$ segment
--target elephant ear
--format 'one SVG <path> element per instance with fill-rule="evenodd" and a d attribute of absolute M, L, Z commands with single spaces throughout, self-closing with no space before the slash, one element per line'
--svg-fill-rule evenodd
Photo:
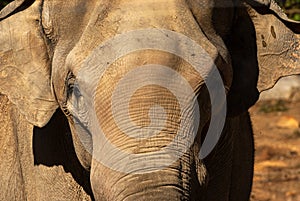
<path fill-rule="evenodd" d="M 274 86 L 279 78 L 290 75 L 300 73 L 300 40 L 299 30 L 300 32 L 299 22 L 288 19 L 278 5 L 272 0 L 244 0 L 244 2 L 240 1 L 236 8 L 236 15 L 230 36 L 226 41 L 226 43 L 232 59 L 233 71 L 233 79 L 231 88 L 228 95 L 228 112 L 229 116 L 234 116 L 247 111 L 258 99 L 259 93 Z"/>
<path fill-rule="evenodd" d="M 1 10 L 0 15 L 0 19 L 2 19 L 11 15 L 15 13 L 24 9 L 30 5 L 35 1 L 33 0 L 16 0 L 8 4 L 5 8 Z"/>
<path fill-rule="evenodd" d="M 279 6 L 272 0 L 256 0 L 254 1 L 247 1 L 250 5 L 247 10 L 249 15 L 251 18 L 255 28 L 256 36 L 257 51 L 259 70 L 259 77 L 257 87 L 260 92 L 273 87 L 279 78 L 295 74 L 300 74 L 300 22 L 289 19 Z"/>
<path fill-rule="evenodd" d="M 50 75 L 50 61 L 47 52 L 47 47 L 44 40 L 40 26 L 40 8 L 42 1 L 22 0 L 24 1 L 15 1 L 0 11 L 0 94 L 6 95 L 17 107 L 30 123 L 40 127 L 44 126 L 51 118 L 57 107 L 57 103 L 52 91 Z"/>

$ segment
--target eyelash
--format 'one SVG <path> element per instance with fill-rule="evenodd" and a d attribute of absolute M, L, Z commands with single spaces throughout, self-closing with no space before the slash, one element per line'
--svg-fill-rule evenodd
<path fill-rule="evenodd" d="M 72 115 L 68 108 L 68 102 L 73 92 L 74 86 L 75 81 L 76 79 L 75 75 L 71 72 L 69 72 L 66 78 L 65 85 L 66 86 L 64 92 L 65 90 L 65 100 L 63 102 L 61 108 L 62 106 L 62 111 L 64 112 L 66 116 L 72 116 Z"/>
<path fill-rule="evenodd" d="M 76 76 L 71 72 L 69 72 L 67 76 L 65 86 L 66 86 L 65 90 L 66 98 L 63 104 L 62 108 L 64 112 L 67 116 L 70 116 L 78 120 L 76 121 L 81 122 L 84 127 L 87 127 L 88 124 L 86 112 L 87 112 L 85 107 L 79 107 L 81 108 L 76 107 L 76 103 L 78 103 L 82 97 L 78 84 L 76 82 Z M 79 112 L 73 112 L 74 109 Z"/>

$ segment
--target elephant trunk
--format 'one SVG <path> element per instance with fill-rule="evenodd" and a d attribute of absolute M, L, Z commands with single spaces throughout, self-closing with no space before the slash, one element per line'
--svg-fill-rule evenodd
<path fill-rule="evenodd" d="M 91 131 L 93 140 L 93 158 L 91 168 L 91 181 L 94 195 L 99 200 L 190 200 L 190 186 L 196 186 L 190 184 L 192 171 L 194 167 L 194 156 L 191 150 L 197 134 L 200 119 L 197 99 L 194 88 L 202 82 L 195 83 L 189 80 L 186 73 L 176 68 L 182 64 L 175 56 L 160 52 L 150 51 L 141 52 L 122 58 L 110 65 L 100 79 L 94 97 L 95 119 L 94 126 Z M 141 65 L 147 63 L 147 58 L 154 59 L 158 62 L 166 65 Z M 144 60 L 138 60 L 143 55 Z M 195 77 L 199 81 L 200 77 Z"/>
<path fill-rule="evenodd" d="M 104 166 L 96 160 L 93 160 L 92 167 L 91 182 L 94 195 L 96 200 L 109 200 L 120 201 L 127 200 L 125 201 L 146 200 L 190 200 L 190 189 L 187 187 L 190 186 L 190 167 L 184 167 L 180 161 L 171 167 L 159 171 L 148 173 L 140 174 L 120 173 Z"/>

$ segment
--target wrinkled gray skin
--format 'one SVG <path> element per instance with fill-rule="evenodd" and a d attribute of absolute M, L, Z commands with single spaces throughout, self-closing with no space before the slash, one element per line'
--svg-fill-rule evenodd
<path fill-rule="evenodd" d="M 249 0 L 245 3 L 237 0 L 146 0 L 119 1 L 93 0 L 46 1 L 36 0 L 16 0 L 0 12 L 0 168 L 0 200 L 178 200 L 232 200 L 241 201 L 249 199 L 252 184 L 254 151 L 253 138 L 250 119 L 247 111 L 256 101 L 260 91 L 270 88 L 282 76 L 300 73 L 299 60 L 299 24 L 288 19 L 272 1 Z M 191 148 L 173 164 L 161 170 L 142 174 L 130 174 L 115 171 L 103 165 L 94 158 L 98 150 L 99 141 L 84 128 L 86 121 L 80 116 L 83 104 L 74 105 L 74 100 L 78 103 L 86 98 L 80 89 L 88 88 L 88 81 L 75 89 L 74 83 L 81 68 L 90 69 L 82 63 L 100 44 L 118 34 L 142 28 L 155 28 L 168 29 L 185 35 L 202 45 L 214 61 L 220 72 L 227 92 L 227 116 L 222 135 L 215 149 L 203 160 L 199 159 L 198 152 L 204 139 L 210 117 L 208 93 L 200 77 L 191 75 L 187 78 L 193 85 L 198 98 L 201 116 L 201 120 L 197 136 Z M 133 65 L 149 63 L 156 61 L 167 66 L 175 67 L 179 65 L 178 61 L 166 53 L 149 51 L 130 55 L 112 66 L 117 70 L 100 83 L 95 94 L 88 94 L 100 105 L 114 80 L 114 74 Z M 126 138 L 120 142 L 116 133 L 112 132 L 106 135 L 121 147 L 133 147 L 137 153 L 154 151 L 162 141 L 167 139 L 166 135 L 152 138 L 155 142 L 141 148 Z M 136 100 L 130 106 L 135 111 L 147 111 L 149 99 L 144 99 L 146 92 L 142 90 Z M 166 101 L 165 105 L 173 107 L 175 103 L 167 99 L 168 93 L 153 94 Z M 95 110 L 101 121 L 107 119 L 100 107 Z M 147 122 L 147 117 L 141 115 L 134 120 L 139 123 Z M 88 144 L 91 149 L 89 153 L 83 146 L 82 142 Z M 182 64 L 181 73 L 185 74 L 186 64 Z"/>

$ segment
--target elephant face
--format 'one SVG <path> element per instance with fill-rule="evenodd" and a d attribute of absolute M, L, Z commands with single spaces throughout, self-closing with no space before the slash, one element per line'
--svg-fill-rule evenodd
<path fill-rule="evenodd" d="M 0 92 L 8 96 L 30 123 L 42 127 L 47 123 L 56 109 L 60 107 L 68 118 L 77 155 L 82 165 L 91 171 L 91 181 L 95 198 L 101 200 L 118 200 L 142 198 L 146 200 L 165 197 L 169 200 L 191 199 L 191 192 L 195 192 L 205 181 L 205 169 L 200 159 L 208 154 L 216 142 L 212 140 L 207 149 L 199 154 L 206 132 L 221 133 L 226 116 L 236 116 L 243 113 L 257 100 L 259 92 L 273 86 L 280 77 L 292 74 L 300 73 L 299 60 L 299 25 L 287 19 L 273 1 L 212 1 L 194 0 L 178 1 L 174 0 L 154 1 L 70 1 L 66 2 L 41 0 L 31 1 L 14 1 L 0 12 L 1 37 L 0 42 Z M 192 173 L 197 175 L 196 181 L 191 181 Z"/>

